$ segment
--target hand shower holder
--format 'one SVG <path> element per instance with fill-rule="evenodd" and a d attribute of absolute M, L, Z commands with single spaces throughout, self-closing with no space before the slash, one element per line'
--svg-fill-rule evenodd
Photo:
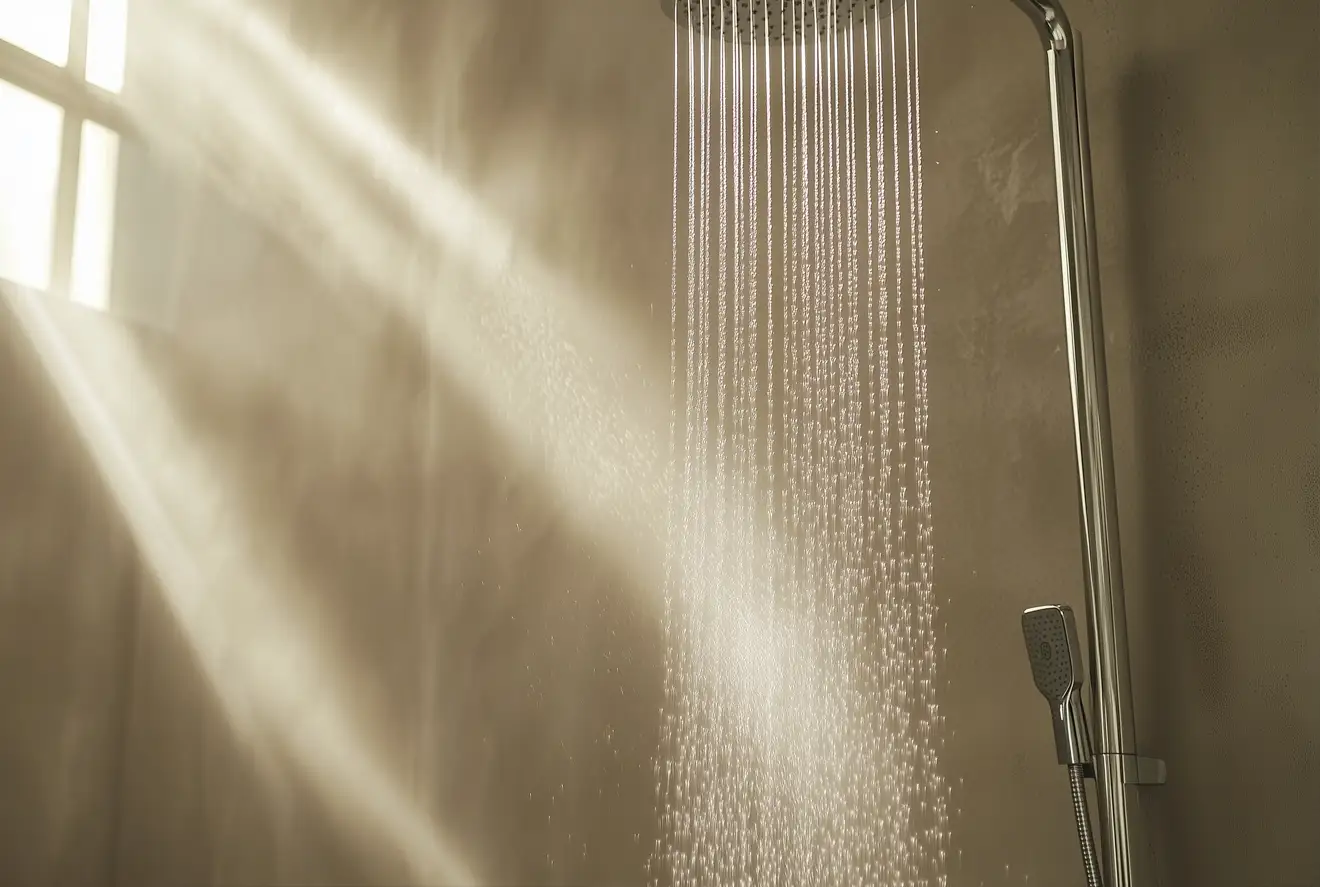
<path fill-rule="evenodd" d="M 1152 757 L 1136 755 L 1124 755 L 1123 760 L 1123 775 L 1125 784 L 1130 785 L 1147 786 L 1162 785 L 1167 782 L 1167 765 L 1163 759 Z"/>
<path fill-rule="evenodd" d="M 1124 755 L 1122 760 L 1123 766 L 1122 772 L 1124 784 L 1136 786 L 1151 786 L 1167 784 L 1167 765 L 1163 759 L 1145 756 Z M 1083 765 L 1085 776 L 1093 781 L 1096 777 L 1095 759 Z"/>

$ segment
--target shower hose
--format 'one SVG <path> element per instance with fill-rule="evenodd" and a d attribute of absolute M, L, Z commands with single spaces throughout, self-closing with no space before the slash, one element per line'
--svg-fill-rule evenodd
<path fill-rule="evenodd" d="M 1083 765 L 1072 764 L 1067 767 L 1082 856 L 1085 868 L 1087 887 L 1103 887 L 1099 863 L 1091 827 L 1085 787 L 1085 774 Z"/>

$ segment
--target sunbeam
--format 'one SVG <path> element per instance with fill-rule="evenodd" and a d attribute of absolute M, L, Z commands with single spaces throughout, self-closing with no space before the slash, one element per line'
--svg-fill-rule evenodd
<path fill-rule="evenodd" d="M 187 170 L 198 170 L 231 200 L 284 237 L 324 278 L 364 282 L 374 296 L 364 311 L 403 322 L 436 366 L 470 395 L 505 443 L 553 490 L 567 514 L 623 567 L 653 613 L 659 617 L 670 491 L 665 476 L 666 366 L 609 307 L 611 300 L 568 279 L 519 246 L 523 240 L 438 163 L 417 151 L 258 12 L 237 0 L 156 1 L 142 5 L 134 60 L 140 81 L 126 93 L 127 110 L 150 145 Z M 124 339 L 112 334 L 70 347 L 64 330 L 37 303 L 22 302 L 19 315 L 70 410 L 208 678 L 241 736 L 286 754 L 337 810 L 357 817 L 382 846 L 400 851 L 420 883 L 471 884 L 475 878 L 374 752 L 337 692 L 345 663 L 313 629 L 317 615 L 298 591 L 305 579 L 280 557 L 258 556 L 249 517 L 236 508 L 200 443 L 181 430 L 149 367 Z M 811 645 L 796 614 L 773 608 L 715 608 L 706 613 L 707 637 L 725 639 L 694 652 L 716 695 L 761 704 L 775 697 L 791 706 L 796 718 L 767 730 L 750 720 L 733 725 L 739 740 L 768 750 L 841 717 L 837 704 L 801 662 Z M 795 554 L 767 523 L 759 507 L 765 491 L 706 481 L 690 486 L 683 505 L 705 525 L 725 528 L 679 569 L 679 585 L 728 585 L 745 563 L 791 564 Z M 806 784 L 812 762 L 790 765 L 785 778 Z"/>
<path fill-rule="evenodd" d="M 520 249 L 516 231 L 490 215 L 469 191 L 413 148 L 255 11 L 232 0 L 190 0 L 146 5 L 136 57 L 143 83 L 127 97 L 129 111 L 149 142 L 188 169 L 200 169 L 245 209 L 280 233 L 323 275 L 361 280 L 378 297 L 380 312 L 406 322 L 437 366 L 468 391 L 502 437 L 556 494 L 568 513 L 619 561 L 658 617 L 668 500 L 661 450 L 669 407 L 664 398 L 664 367 L 608 309 L 609 301 L 578 286 Z M 375 758 L 334 690 L 336 658 L 305 628 L 314 618 L 294 605 L 301 576 L 277 559 L 252 557 L 245 518 L 224 505 L 227 495 L 196 443 L 182 434 L 142 358 L 116 338 L 71 350 L 39 305 L 23 303 L 22 319 L 71 410 L 210 680 L 243 735 L 275 742 L 338 808 L 350 797 L 383 846 L 399 848 L 423 883 L 468 884 L 473 876 Z M 797 716 L 793 730 L 836 719 L 830 698 L 809 679 L 779 686 L 805 650 L 801 622 L 771 607 L 756 611 L 712 610 L 709 632 L 728 641 L 699 652 L 720 696 L 761 700 L 788 693 Z M 734 574 L 736 561 L 786 562 L 786 547 L 757 516 L 762 491 L 703 483 L 686 502 L 709 525 L 727 528 L 678 579 L 688 585 Z M 209 589 L 224 569 L 241 592 L 218 599 Z M 111 367 L 90 374 L 76 359 L 95 352 Z M 742 737 L 764 745 L 777 743 L 775 730 Z M 114 380 L 114 386 L 91 386 L 88 377 Z M 227 639 L 245 637 L 241 652 Z"/>
<path fill-rule="evenodd" d="M 629 570 L 647 605 L 659 615 L 668 509 L 662 425 L 670 414 L 662 386 L 647 384 L 666 375 L 663 361 L 649 354 L 622 322 L 608 318 L 608 299 L 584 291 L 517 247 L 518 238 L 437 164 L 419 154 L 254 9 L 236 0 L 191 0 L 158 8 L 143 54 L 151 88 L 131 109 L 151 137 L 186 164 L 200 165 L 251 211 L 293 241 L 310 263 L 328 274 L 347 273 L 369 284 L 387 312 L 395 313 L 426 339 L 430 356 L 454 381 L 466 386 L 500 433 L 553 489 L 569 514 Z M 736 640 L 705 652 L 729 693 L 765 697 L 776 675 L 802 647 L 798 623 L 782 613 L 714 613 L 713 634 Z M 760 492 L 705 483 L 692 488 L 687 506 L 727 532 L 711 541 L 701 562 L 682 567 L 705 577 L 731 575 L 735 559 L 784 562 L 788 549 L 759 515 Z M 807 686 L 798 701 L 798 711 L 826 718 L 821 695 Z"/>
<path fill-rule="evenodd" d="M 152 572 L 168 608 L 184 632 L 238 737 L 259 753 L 277 752 L 295 764 L 340 816 L 404 858 L 417 882 L 476 886 L 478 879 L 427 816 L 414 806 L 368 744 L 336 689 L 344 685 L 338 658 L 315 637 L 316 613 L 296 604 L 298 580 L 282 559 L 266 556 L 205 449 L 189 438 L 126 330 L 61 323 L 41 298 L 17 293 L 10 300 L 14 313 L 65 405 L 84 444 L 121 511 L 139 552 Z"/>
<path fill-rule="evenodd" d="M 153 10 L 142 54 L 151 88 L 129 107 L 151 138 L 186 163 L 201 163 L 247 197 L 250 210 L 270 221 L 312 255 L 313 264 L 331 273 L 342 269 L 371 284 L 385 305 L 430 337 L 429 354 L 451 378 L 468 388 L 507 441 L 519 448 L 597 538 L 606 539 L 643 585 L 656 585 L 663 556 L 653 543 L 664 534 L 665 508 L 661 447 L 668 408 L 661 389 L 648 380 L 664 378 L 664 366 L 621 321 L 609 317 L 609 299 L 591 297 L 521 249 L 515 231 L 486 213 L 472 195 L 430 160 L 419 154 L 253 9 L 232 0 L 193 0 Z M 233 43 L 221 51 L 217 32 Z"/>

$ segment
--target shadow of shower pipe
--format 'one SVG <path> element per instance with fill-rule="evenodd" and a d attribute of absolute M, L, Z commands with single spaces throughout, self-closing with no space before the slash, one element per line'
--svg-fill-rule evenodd
<path fill-rule="evenodd" d="M 1320 628 L 1320 610 L 1307 604 L 1304 575 L 1320 576 L 1320 546 L 1311 545 L 1309 559 L 1298 537 L 1318 484 L 1316 427 L 1296 418 L 1320 388 L 1320 306 L 1315 297 L 1316 263 L 1296 235 L 1320 227 L 1320 193 L 1310 161 L 1311 193 L 1294 178 L 1303 170 L 1306 106 L 1303 89 L 1291 96 L 1276 85 L 1291 81 L 1277 68 L 1300 64 L 1301 56 L 1278 51 L 1280 25 L 1263 16 L 1239 16 L 1193 50 L 1137 57 L 1120 83 L 1121 152 L 1126 184 L 1140 501 L 1145 559 L 1137 566 L 1147 627 L 1143 660 L 1151 693 L 1141 713 L 1152 746 L 1165 751 L 1175 778 L 1149 799 L 1150 814 L 1159 836 L 1165 883 L 1234 884 L 1265 878 L 1275 883 L 1299 883 L 1320 865 L 1315 845 L 1300 834 L 1315 830 L 1314 807 L 1302 801 L 1320 782 L 1320 757 L 1314 735 L 1289 709 L 1320 690 L 1320 674 L 1303 664 L 1305 653 L 1266 639 Z M 1287 694 L 1261 693 L 1287 674 Z M 1244 814 L 1268 833 L 1236 827 Z M 1311 102 L 1311 161 L 1318 134 Z M 1301 487 L 1278 489 L 1284 474 Z M 1269 629 L 1253 613 L 1268 620 L 1289 619 Z M 1292 566 L 1274 560 L 1286 550 Z"/>

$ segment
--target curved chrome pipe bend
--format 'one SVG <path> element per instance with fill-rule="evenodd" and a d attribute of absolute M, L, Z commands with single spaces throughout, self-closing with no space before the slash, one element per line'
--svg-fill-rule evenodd
<path fill-rule="evenodd" d="M 1023 10 L 1036 26 L 1041 36 L 1046 49 L 1060 51 L 1067 49 L 1072 45 L 1073 31 L 1061 6 L 1051 0 L 1012 0 L 1016 5 Z"/>

